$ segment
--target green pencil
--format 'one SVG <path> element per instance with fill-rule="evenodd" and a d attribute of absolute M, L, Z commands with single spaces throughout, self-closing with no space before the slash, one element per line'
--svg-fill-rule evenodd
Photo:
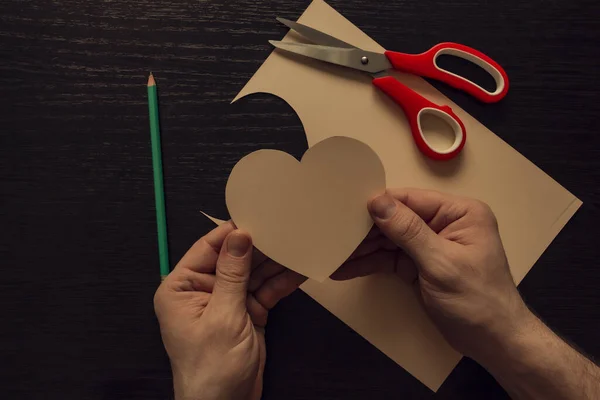
<path fill-rule="evenodd" d="M 166 216 L 165 207 L 163 177 L 162 166 L 161 145 L 156 83 L 152 73 L 150 73 L 147 86 L 150 124 L 151 142 L 153 166 L 154 185 L 158 242 L 161 281 L 168 275 L 170 270 L 169 265 Z"/>

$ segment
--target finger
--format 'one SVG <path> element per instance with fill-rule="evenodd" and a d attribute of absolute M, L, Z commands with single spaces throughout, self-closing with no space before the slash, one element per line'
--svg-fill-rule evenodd
<path fill-rule="evenodd" d="M 175 291 L 194 291 L 212 293 L 215 282 L 215 275 L 212 274 L 200 273 L 187 269 L 180 268 L 182 269 L 172 271 L 163 282 L 168 289 Z"/>
<path fill-rule="evenodd" d="M 386 192 L 415 212 L 419 217 L 425 221 L 434 232 L 438 233 L 448 225 L 464 216 L 468 210 L 468 202 L 463 198 L 450 194 L 442 193 L 437 191 L 409 188 L 402 188 L 400 189 L 388 189 Z"/>
<path fill-rule="evenodd" d="M 408 285 L 413 285 L 417 282 L 418 278 L 418 270 L 415 264 L 411 258 L 405 253 L 399 249 L 396 253 L 395 265 L 394 269 L 396 274 Z"/>
<path fill-rule="evenodd" d="M 176 320 L 181 319 L 182 307 L 173 307 L 173 301 L 169 301 L 169 295 L 165 288 L 159 288 L 155 294 L 154 301 L 154 306 L 155 312 L 159 320 L 162 324 L 165 319 L 171 319 L 174 323 L 181 322 Z M 192 306 L 192 310 L 199 312 L 205 308 L 210 300 L 211 294 L 206 292 L 201 292 L 192 291 L 179 293 L 182 297 L 179 297 L 183 302 Z"/>
<path fill-rule="evenodd" d="M 289 269 L 285 269 L 283 272 L 265 281 L 261 287 L 254 293 L 254 296 L 259 303 L 268 310 L 272 308 L 283 298 L 295 291 L 307 278 Z"/>
<path fill-rule="evenodd" d="M 266 261 L 270 259 L 259 250 L 255 247 L 253 248 L 252 263 L 252 268 L 253 270 L 257 268 Z"/>
<path fill-rule="evenodd" d="M 377 197 L 370 202 L 368 206 L 374 221 L 383 233 L 406 252 L 411 258 L 421 264 L 430 256 L 431 250 L 437 248 L 441 240 L 429 227 L 422 218 L 404 204 L 386 193 Z"/>
<path fill-rule="evenodd" d="M 225 240 L 221 249 L 216 265 L 216 279 L 213 291 L 213 300 L 215 303 L 228 304 L 239 307 L 244 307 L 246 300 L 246 294 L 251 268 L 252 244 L 250 236 L 246 233 L 240 230 L 235 230 L 228 235 Z"/>
<path fill-rule="evenodd" d="M 424 220 L 428 221 L 432 219 L 438 211 L 442 204 L 454 200 L 454 196 L 449 194 L 444 194 L 439 191 L 410 188 L 393 188 L 386 190 L 386 193 L 398 200 L 411 209 Z"/>
<path fill-rule="evenodd" d="M 355 259 L 345 263 L 330 276 L 331 279 L 341 281 L 369 275 L 382 272 L 393 272 L 396 258 L 395 253 L 396 252 L 379 250 L 365 257 Z"/>
<path fill-rule="evenodd" d="M 271 260 L 268 260 L 262 264 L 252 271 L 249 284 L 248 291 L 253 293 L 268 279 L 280 273 L 286 269 L 279 264 Z"/>
<path fill-rule="evenodd" d="M 381 249 L 389 250 L 393 250 L 398 247 L 388 238 L 384 236 L 380 236 L 371 239 L 363 241 L 351 255 L 348 259 L 348 261 L 362 257 L 366 256 L 377 251 Z"/>
<path fill-rule="evenodd" d="M 252 294 L 248 294 L 246 302 L 246 305 L 248 313 L 249 314 L 254 325 L 264 328 L 266 326 L 268 314 L 268 310 L 258 302 Z"/>
<path fill-rule="evenodd" d="M 418 277 L 418 271 L 413 261 L 401 249 L 398 248 L 394 251 L 390 251 L 380 250 L 366 257 L 347 262 L 332 274 L 330 278 L 333 280 L 342 281 L 370 275 L 377 273 L 396 273 L 406 284 L 414 284 Z"/>
<path fill-rule="evenodd" d="M 236 227 L 229 221 L 217 227 L 197 241 L 186 253 L 175 267 L 175 269 L 182 268 L 202 273 L 210 273 L 214 272 L 217 259 L 223 243 L 228 234 L 232 232 Z"/>
<path fill-rule="evenodd" d="M 229 220 L 216 228 L 204 236 L 207 243 L 218 253 L 228 234 L 237 229 L 233 221 Z"/>

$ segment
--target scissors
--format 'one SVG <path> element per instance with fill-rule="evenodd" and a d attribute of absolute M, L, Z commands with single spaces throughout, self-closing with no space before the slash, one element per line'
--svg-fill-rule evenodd
<path fill-rule="evenodd" d="M 430 158 L 437 160 L 448 160 L 459 154 L 466 142 L 466 132 L 464 124 L 448 105 L 440 106 L 428 100 L 403 84 L 389 74 L 388 70 L 392 69 L 438 80 L 463 91 L 486 103 L 498 102 L 507 94 L 509 85 L 507 74 L 499 64 L 484 54 L 470 47 L 455 43 L 448 42 L 435 45 L 429 50 L 420 54 L 407 54 L 385 50 L 384 54 L 363 50 L 313 28 L 282 18 L 275 19 L 305 37 L 314 44 L 305 44 L 277 41 L 268 41 L 277 48 L 311 58 L 369 73 L 373 76 L 372 83 L 390 97 L 403 109 L 411 128 L 412 135 L 420 151 Z M 483 69 L 494 78 L 497 88 L 493 91 L 487 90 L 464 77 L 440 68 L 435 60 L 441 55 L 449 55 L 459 57 L 471 62 Z M 421 125 L 421 121 L 425 113 L 440 118 L 453 128 L 454 142 L 449 148 L 441 150 L 434 148 L 424 135 Z"/>

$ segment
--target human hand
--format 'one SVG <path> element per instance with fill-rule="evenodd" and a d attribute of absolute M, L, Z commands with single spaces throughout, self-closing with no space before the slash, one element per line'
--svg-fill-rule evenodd
<path fill-rule="evenodd" d="M 268 312 L 279 300 L 294 291 L 306 278 L 275 263 L 253 249 L 250 237 L 229 222 L 218 227 L 196 242 L 157 289 L 154 299 L 155 311 L 159 321 L 164 345 L 171 361 L 176 399 L 259 399 L 262 392 L 262 380 L 266 355 L 264 333 Z"/>
<path fill-rule="evenodd" d="M 485 357 L 489 347 L 500 341 L 503 336 L 517 332 L 524 322 L 532 317 L 520 296 L 513 281 L 500 237 L 495 216 L 487 205 L 479 201 L 433 191 L 413 189 L 388 189 L 386 193 L 369 202 L 368 208 L 378 229 L 374 229 L 346 263 L 332 275 L 332 279 L 343 280 L 379 272 L 394 272 L 407 282 L 414 285 L 427 311 L 446 339 L 457 351 L 476 359 Z"/>

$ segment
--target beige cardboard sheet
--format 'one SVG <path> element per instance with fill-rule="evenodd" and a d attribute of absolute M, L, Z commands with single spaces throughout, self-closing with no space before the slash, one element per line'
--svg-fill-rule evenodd
<path fill-rule="evenodd" d="M 450 162 L 435 163 L 424 158 L 413 143 L 408 125 L 400 108 L 372 85 L 369 76 L 339 67 L 274 51 L 234 100 L 255 92 L 271 93 L 283 99 L 296 111 L 305 129 L 309 147 L 330 136 L 344 135 L 364 141 L 378 154 L 385 167 L 387 187 L 411 187 L 430 188 L 478 198 L 488 203 L 497 215 L 501 233 L 515 280 L 520 282 L 553 239 L 582 203 L 559 184 L 421 78 L 398 74 L 400 80 L 434 102 L 450 105 L 464 122 L 468 133 L 467 143 L 460 157 Z M 373 276 L 346 282 L 322 282 L 308 281 L 300 288 L 431 389 L 436 391 L 462 356 L 452 350 L 429 320 L 417 302 L 412 291 L 399 281 L 388 276 Z M 382 47 L 321 0 L 314 0 L 298 21 L 321 30 L 367 50 L 381 51 Z M 287 34 L 284 40 L 298 40 L 294 34 Z"/>

